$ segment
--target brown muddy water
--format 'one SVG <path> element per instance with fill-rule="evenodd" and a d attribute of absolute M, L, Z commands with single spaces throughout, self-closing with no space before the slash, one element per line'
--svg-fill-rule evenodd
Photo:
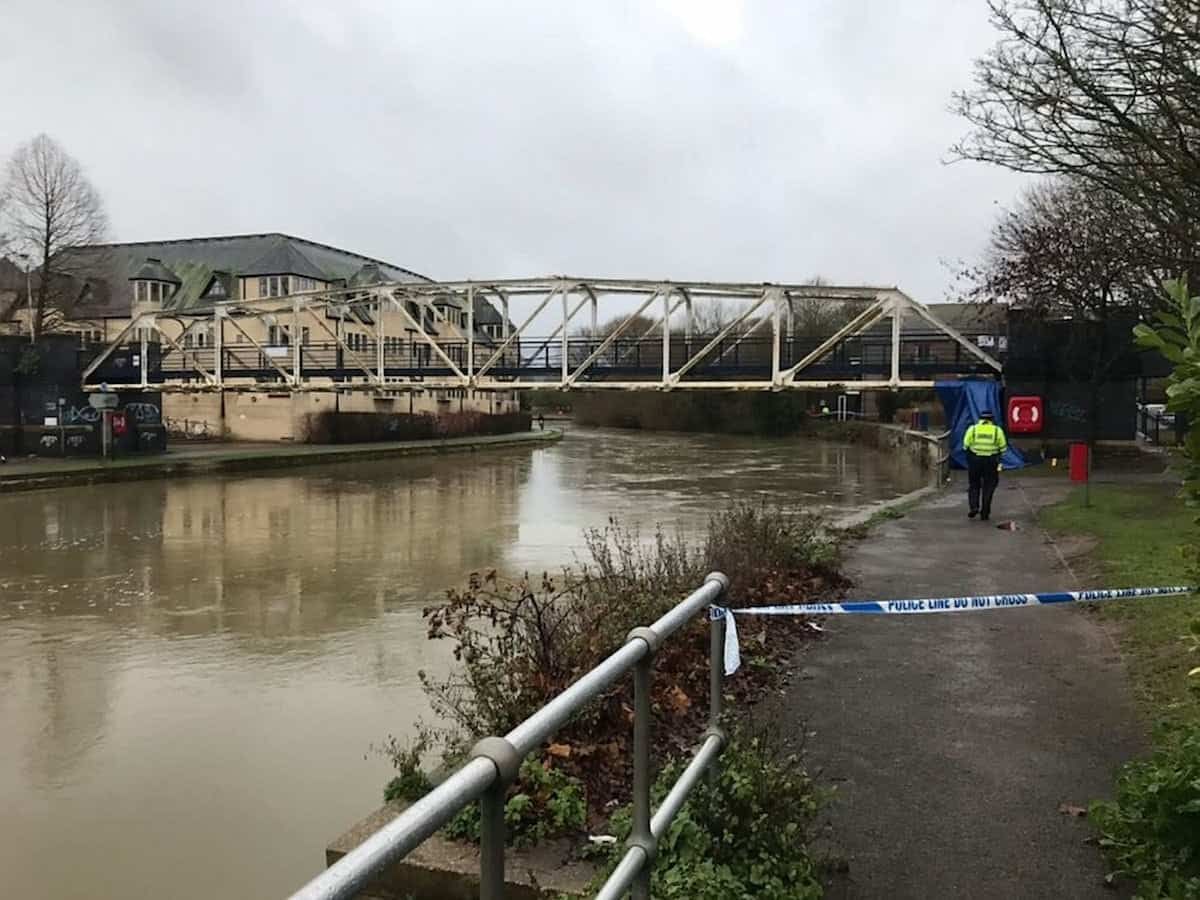
<path fill-rule="evenodd" d="M 476 569 L 542 570 L 571 562 L 586 527 L 603 525 L 610 515 L 649 532 L 657 522 L 695 534 L 710 510 L 735 498 L 765 498 L 787 505 L 844 511 L 915 489 L 924 477 L 904 459 L 853 446 L 797 441 L 574 429 L 557 445 L 434 458 L 344 464 L 265 474 L 79 487 L 0 496 L 0 895 L 16 898 L 265 898 L 285 896 L 322 867 L 325 843 L 378 805 L 389 766 L 368 748 L 429 712 L 415 673 L 447 669 L 445 647 L 426 641 L 420 608 Z"/>

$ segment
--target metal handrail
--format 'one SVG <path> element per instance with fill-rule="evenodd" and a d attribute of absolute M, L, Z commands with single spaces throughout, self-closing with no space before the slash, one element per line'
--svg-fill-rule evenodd
<path fill-rule="evenodd" d="M 719 605 L 730 584 L 724 573 L 708 574 L 703 585 L 649 626 L 633 629 L 622 646 L 504 737 L 486 737 L 472 750 L 472 758 L 443 782 L 291 896 L 291 900 L 348 900 L 367 887 L 371 880 L 422 843 L 470 803 L 479 801 L 481 817 L 480 866 L 480 900 L 502 900 L 504 893 L 505 832 L 504 811 L 506 788 L 517 776 L 522 761 L 578 711 L 631 669 L 634 673 L 634 774 L 632 827 L 626 854 L 596 897 L 614 898 L 631 889 L 634 900 L 649 898 L 650 871 L 658 842 L 702 775 L 710 769 L 728 741 L 720 726 L 723 685 L 724 617 L 710 617 L 710 689 L 708 726 L 703 743 L 652 818 L 650 808 L 650 684 L 654 654 L 664 641 L 708 607 Z"/>

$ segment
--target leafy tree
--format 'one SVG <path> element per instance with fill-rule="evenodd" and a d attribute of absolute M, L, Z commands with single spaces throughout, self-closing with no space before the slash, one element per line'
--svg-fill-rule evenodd
<path fill-rule="evenodd" d="M 77 289 L 71 278 L 79 274 L 71 249 L 101 242 L 107 233 L 107 222 L 100 196 L 84 173 L 81 165 L 50 137 L 40 134 L 14 152 L 7 164 L 3 189 L 4 215 L 13 241 L 39 260 L 39 275 L 35 289 L 33 320 L 30 324 L 34 336 L 41 334 L 48 306 L 58 305 Z"/>
<path fill-rule="evenodd" d="M 1156 350 L 1168 358 L 1175 366 L 1167 387 L 1168 408 L 1177 415 L 1186 416 L 1188 427 L 1185 443 L 1188 468 L 1185 485 L 1190 505 L 1200 510 L 1200 297 L 1190 296 L 1186 280 L 1167 281 L 1166 292 L 1170 302 L 1169 311 L 1158 312 L 1156 326 L 1141 324 L 1134 329 L 1137 342 L 1144 348 Z M 1189 549 L 1194 559 L 1196 583 L 1200 583 L 1200 542 L 1192 541 Z"/>

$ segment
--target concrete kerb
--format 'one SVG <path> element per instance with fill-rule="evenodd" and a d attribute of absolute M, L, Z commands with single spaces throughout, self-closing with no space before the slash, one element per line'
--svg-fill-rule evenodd
<path fill-rule="evenodd" d="M 548 429 L 543 432 L 526 432 L 510 435 L 458 438 L 435 441 L 414 441 L 389 444 L 312 448 L 306 445 L 284 445 L 278 448 L 246 453 L 231 449 L 227 455 L 216 451 L 211 455 L 175 459 L 158 457 L 123 460 L 111 463 L 96 461 L 74 467 L 7 474 L 0 468 L 0 493 L 182 476 L 186 477 L 224 473 L 248 472 L 353 461 L 368 461 L 396 457 L 423 456 L 510 448 L 556 442 L 564 437 L 561 431 Z"/>
<path fill-rule="evenodd" d="M 879 502 L 839 518 L 831 523 L 832 529 L 845 530 L 865 525 L 877 517 L 890 511 L 898 511 L 908 509 L 919 504 L 942 490 L 942 485 L 929 485 L 895 498 Z"/>

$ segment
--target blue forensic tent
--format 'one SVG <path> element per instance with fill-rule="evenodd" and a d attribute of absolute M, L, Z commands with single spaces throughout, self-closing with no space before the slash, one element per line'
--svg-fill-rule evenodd
<path fill-rule="evenodd" d="M 950 453 L 952 467 L 966 469 L 966 452 L 963 448 L 963 439 L 969 426 L 979 421 L 981 411 L 988 410 L 994 413 L 997 424 L 1003 425 L 1005 419 L 1000 383 L 989 379 L 965 379 L 965 380 L 937 382 L 935 386 L 944 407 L 947 425 L 950 431 Z M 1011 444 L 1001 456 L 1001 465 L 1006 470 L 1022 468 L 1030 464 L 1021 452 Z"/>

